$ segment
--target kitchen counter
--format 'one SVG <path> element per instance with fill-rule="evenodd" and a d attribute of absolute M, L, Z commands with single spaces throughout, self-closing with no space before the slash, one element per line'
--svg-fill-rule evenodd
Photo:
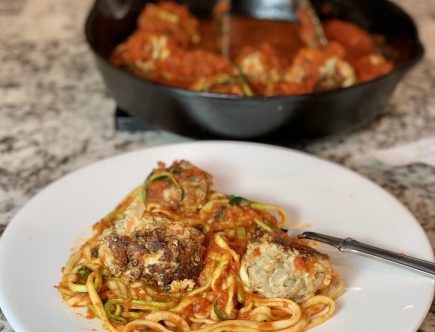
<path fill-rule="evenodd" d="M 156 145 L 189 140 L 166 132 L 150 131 L 137 133 L 119 132 L 114 129 L 114 102 L 106 93 L 92 56 L 85 42 L 83 32 L 83 22 L 93 0 L 1 0 L 0 5 L 0 235 L 16 212 L 34 195 L 50 183 L 74 170 L 104 158 L 129 151 Z M 427 0 L 401 1 L 396 1 L 417 19 L 421 37 L 426 48 L 426 57 L 400 84 L 382 116 L 368 126 L 349 135 L 319 140 L 298 146 L 302 150 L 346 166 L 376 182 L 400 200 L 413 213 L 427 233 L 433 247 L 435 247 L 435 168 L 421 164 L 392 168 L 375 161 L 371 156 L 372 151 L 435 135 L 435 3 Z M 435 332 L 435 306 L 434 303 L 419 331 Z M 7 332 L 12 330 L 0 312 L 0 331 Z"/>

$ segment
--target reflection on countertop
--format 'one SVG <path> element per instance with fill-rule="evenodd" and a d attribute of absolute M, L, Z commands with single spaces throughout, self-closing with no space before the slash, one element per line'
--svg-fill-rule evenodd
<path fill-rule="evenodd" d="M 0 2 L 0 78 L 0 234 L 16 212 L 36 193 L 51 182 L 78 168 L 109 156 L 149 146 L 188 140 L 165 132 L 151 131 L 140 133 L 116 132 L 113 123 L 114 102 L 106 93 L 92 56 L 84 40 L 83 21 L 94 0 L 7 0 Z M 435 41 L 435 3 L 426 0 L 406 1 L 395 1 L 417 19 L 422 40 L 426 48 L 426 57 L 400 84 L 383 115 L 372 124 L 347 136 L 324 139 L 297 146 L 303 150 L 346 166 L 376 182 L 403 202 L 417 218 L 428 235 L 433 247 L 435 246 L 435 168 L 419 164 L 392 169 L 371 159 L 369 152 L 426 137 L 435 134 Z M 419 331 L 435 331 L 435 309 L 434 304 Z M 0 331 L 7 332 L 12 330 L 0 312 Z"/>

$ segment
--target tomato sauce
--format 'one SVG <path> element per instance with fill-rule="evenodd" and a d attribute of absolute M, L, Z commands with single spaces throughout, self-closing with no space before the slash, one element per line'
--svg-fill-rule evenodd
<path fill-rule="evenodd" d="M 156 4 L 147 4 L 140 16 L 138 29 L 122 44 L 117 48 L 112 56 L 112 63 L 126 68 L 141 77 L 160 83 L 192 90 L 250 96 L 255 95 L 267 96 L 297 94 L 325 91 L 347 87 L 385 75 L 393 69 L 394 63 L 383 55 L 384 43 L 382 36 L 374 36 L 355 24 L 337 19 L 322 22 L 329 47 L 314 46 L 307 41 L 314 40 L 313 31 L 300 23 L 278 20 L 261 20 L 255 18 L 232 16 L 229 24 L 228 57 L 223 56 L 220 32 L 217 19 L 199 20 L 190 13 L 186 6 L 166 1 Z"/>
<path fill-rule="evenodd" d="M 299 36 L 299 25 L 295 22 L 271 20 L 263 20 L 246 17 L 232 17 L 230 25 L 230 36 L 229 41 L 230 59 L 234 60 L 244 47 L 251 47 L 255 48 L 264 43 L 271 45 L 285 65 L 290 65 L 298 50 L 304 45 Z M 219 37 L 216 23 L 212 20 L 200 20 L 199 29 L 201 40 L 197 47 L 215 53 L 219 53 L 218 37 Z"/>

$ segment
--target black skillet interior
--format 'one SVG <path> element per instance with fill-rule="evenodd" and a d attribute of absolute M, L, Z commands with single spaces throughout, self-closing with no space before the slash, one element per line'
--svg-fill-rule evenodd
<path fill-rule="evenodd" d="M 400 53 L 396 68 L 389 74 L 375 80 L 348 88 L 328 92 L 294 96 L 272 97 L 242 97 L 194 92 L 182 89 L 173 88 L 141 79 L 122 69 L 115 68 L 107 60 L 114 48 L 128 37 L 135 28 L 137 16 L 147 1 L 97 0 L 87 19 L 86 26 L 86 34 L 88 42 L 96 57 L 97 63 L 108 90 L 119 106 L 131 115 L 152 125 L 179 134 L 196 138 L 242 139 L 260 141 L 284 143 L 304 138 L 313 138 L 348 132 L 369 122 L 381 113 L 399 81 L 423 56 L 424 50 L 419 40 L 417 31 L 412 19 L 397 6 L 386 0 L 361 1 L 357 0 L 311 0 L 322 20 L 334 17 L 354 22 L 372 33 L 382 34 Z M 250 16 L 260 18 L 291 20 L 296 20 L 294 1 L 284 0 L 269 1 L 265 0 L 233 0 L 233 15 Z M 201 18 L 209 16 L 215 1 L 187 0 L 182 2 L 188 5 L 193 14 Z"/>

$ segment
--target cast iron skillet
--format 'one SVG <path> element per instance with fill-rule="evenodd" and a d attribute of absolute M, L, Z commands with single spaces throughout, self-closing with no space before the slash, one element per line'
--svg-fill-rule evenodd
<path fill-rule="evenodd" d="M 402 10 L 391 2 L 384 0 L 363 1 L 359 0 L 312 0 L 313 4 L 322 19 L 334 17 L 355 22 L 370 32 L 384 35 L 391 44 L 400 50 L 399 65 L 390 73 L 375 80 L 348 88 L 333 91 L 293 96 L 271 97 L 244 97 L 211 93 L 199 93 L 147 81 L 110 64 L 107 59 L 113 49 L 135 30 L 137 17 L 147 0 L 96 0 L 86 22 L 86 38 L 93 52 L 107 88 L 119 107 L 134 117 L 154 126 L 182 135 L 197 138 L 213 138 L 259 140 L 263 141 L 321 137 L 350 131 L 371 121 L 383 110 L 399 81 L 423 57 L 424 49 L 419 40 L 417 29 L 411 18 Z M 232 12 L 236 15 L 273 19 L 296 20 L 294 1 L 288 0 L 234 0 Z M 215 2 L 210 0 L 185 0 L 184 2 L 197 17 L 208 17 Z M 322 6 L 327 2 L 329 6 L 328 14 L 322 13 Z"/>

